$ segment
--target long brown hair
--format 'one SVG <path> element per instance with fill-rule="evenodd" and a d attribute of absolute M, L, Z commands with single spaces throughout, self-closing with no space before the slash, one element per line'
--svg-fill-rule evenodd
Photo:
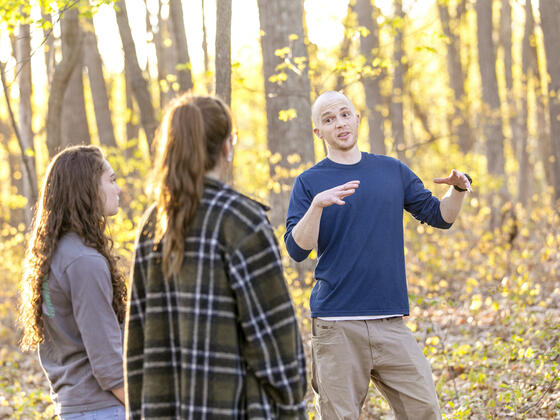
<path fill-rule="evenodd" d="M 189 227 L 202 196 L 205 172 L 215 167 L 225 141 L 232 133 L 232 122 L 228 107 L 218 98 L 185 94 L 177 98 L 170 106 L 159 129 L 157 137 L 157 155 L 154 170 L 154 181 L 157 209 L 157 224 L 156 239 L 162 241 L 162 261 L 163 273 L 165 277 L 178 273 L 183 262 L 184 242 Z"/>
<path fill-rule="evenodd" d="M 67 232 L 74 232 L 90 247 L 95 249 L 105 257 L 109 265 L 113 289 L 113 298 L 112 305 L 120 323 L 124 320 L 125 311 L 126 287 L 123 274 L 117 269 L 117 259 L 111 253 L 113 242 L 105 233 L 106 221 L 103 210 L 104 205 L 100 189 L 100 180 L 105 168 L 103 155 L 100 149 L 94 146 L 76 146 L 65 149 L 55 156 L 49 164 L 33 221 L 30 241 L 26 255 L 24 275 L 20 285 L 21 296 L 20 301 L 19 322 L 24 331 L 20 345 L 23 350 L 34 349 L 44 338 L 42 318 L 43 284 L 48 278 L 50 261 L 60 238 Z"/>

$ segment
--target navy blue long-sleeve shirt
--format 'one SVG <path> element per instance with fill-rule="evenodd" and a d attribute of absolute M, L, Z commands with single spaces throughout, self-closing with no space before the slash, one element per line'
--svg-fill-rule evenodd
<path fill-rule="evenodd" d="M 349 165 L 336 163 L 326 158 L 298 176 L 293 187 L 287 217 L 284 240 L 289 254 L 296 261 L 302 261 L 311 253 L 297 245 L 292 236 L 292 230 L 309 208 L 313 199 L 318 193 L 353 180 L 359 180 L 360 184 L 355 193 L 345 198 L 346 205 L 332 205 L 322 210 L 317 248 L 318 261 L 315 271 L 316 283 L 311 294 L 310 305 L 312 317 L 360 316 L 403 314 L 408 315 L 409 309 L 405 270 L 403 231 L 403 209 L 408 211 L 417 219 L 434 227 L 446 229 L 452 226 L 441 217 L 440 203 L 408 167 L 396 159 L 381 155 L 363 153 L 359 163 Z"/>

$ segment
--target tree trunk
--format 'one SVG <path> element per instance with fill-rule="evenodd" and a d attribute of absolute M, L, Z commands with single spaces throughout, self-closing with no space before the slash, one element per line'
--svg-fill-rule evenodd
<path fill-rule="evenodd" d="M 529 111 L 528 105 L 529 99 L 529 86 L 535 76 L 532 72 L 533 66 L 531 62 L 533 57 L 531 53 L 531 38 L 534 32 L 534 28 L 532 14 L 532 6 L 530 1 L 527 1 L 525 7 L 525 20 L 524 33 L 522 47 L 522 83 L 521 126 L 521 142 L 518 147 L 519 174 L 518 175 L 518 199 L 521 204 L 525 205 L 528 201 L 531 171 L 529 171 L 529 156 L 527 148 L 529 133 L 528 127 Z"/>
<path fill-rule="evenodd" d="M 206 88 L 209 94 L 212 90 L 212 86 L 208 76 L 210 74 L 208 50 L 207 37 L 206 23 L 205 0 L 201 0 L 202 24 L 202 45 L 203 55 L 204 71 L 206 83 Z M 231 28 L 230 29 L 230 36 L 231 34 Z M 231 26 L 231 21 L 229 25 Z M 230 7 L 231 10 L 231 4 Z"/>
<path fill-rule="evenodd" d="M 80 56 L 74 67 L 66 90 L 64 95 L 62 111 L 62 147 L 69 145 L 86 144 L 90 144 L 91 140 L 85 107 L 84 89 L 83 80 L 83 63 L 84 49 L 81 50 Z M 70 41 L 66 40 L 68 35 L 62 30 L 62 53 L 65 54 Z M 81 28 L 78 29 L 84 39 Z"/>
<path fill-rule="evenodd" d="M 449 82 L 453 91 L 454 102 L 453 105 L 453 114 L 450 125 L 450 129 L 452 137 L 457 136 L 459 146 L 462 152 L 466 153 L 472 150 L 474 141 L 471 128 L 469 122 L 469 108 L 464 86 L 465 79 L 460 54 L 460 38 L 458 34 L 459 17 L 460 11 L 459 9 L 453 26 L 449 13 L 448 5 L 440 1 L 437 2 L 441 24 L 444 33 L 449 40 L 447 44 L 447 67 Z"/>
<path fill-rule="evenodd" d="M 402 61 L 404 52 L 403 47 L 403 23 L 394 28 L 394 41 L 393 62 L 394 68 L 393 83 L 390 110 L 390 114 L 392 131 L 392 135 L 394 142 L 394 148 L 396 149 L 398 157 L 401 161 L 406 162 L 405 150 L 404 127 L 403 110 L 404 88 L 404 67 Z M 402 0 L 395 0 L 395 9 L 396 16 L 402 20 L 404 19 L 404 13 L 402 5 Z"/>
<path fill-rule="evenodd" d="M 172 24 L 173 44 L 175 48 L 177 60 L 176 67 L 178 79 L 181 91 L 185 92 L 193 88 L 193 83 L 191 71 L 191 66 L 188 49 L 183 14 L 183 9 L 181 0 L 169 0 L 169 12 Z"/>
<path fill-rule="evenodd" d="M 91 18 L 86 21 L 87 27 L 85 28 L 84 45 L 84 60 L 88 70 L 91 91 L 94 107 L 99 139 L 100 143 L 105 146 L 115 148 L 117 147 L 111 115 L 109 107 L 109 100 L 103 72 L 103 67 L 97 44 L 97 41 L 92 19 Z"/>
<path fill-rule="evenodd" d="M 23 178 L 23 194 L 26 198 L 28 202 L 25 211 L 25 217 L 28 227 L 32 221 L 33 213 L 33 209 L 37 200 L 38 193 L 37 188 L 37 178 L 35 160 L 34 137 L 32 129 L 32 105 L 31 101 L 32 93 L 31 55 L 30 29 L 29 25 L 20 25 L 16 43 L 16 57 L 18 65 L 19 109 L 19 131 Z"/>
<path fill-rule="evenodd" d="M 481 77 L 483 105 L 482 118 L 487 147 L 487 168 L 489 173 L 493 175 L 505 175 L 504 149 L 504 137 L 502 131 L 502 118 L 500 112 L 500 101 L 498 90 L 496 71 L 496 60 L 492 37 L 492 0 L 480 0 L 476 2 L 477 26 L 478 54 L 479 68 Z"/>
<path fill-rule="evenodd" d="M 560 49 L 560 3 L 556 0 L 540 0 L 540 11 L 546 58 L 546 66 L 549 78 L 548 90 L 549 94 L 549 106 L 550 134 L 552 141 L 551 147 L 553 161 L 554 183 L 555 199 L 560 199 L 560 59 L 559 55 Z"/>
<path fill-rule="evenodd" d="M 380 56 L 379 39 L 379 26 L 377 22 L 377 17 L 379 13 L 378 9 L 372 7 L 371 0 L 357 0 L 356 5 L 356 10 L 358 18 L 358 24 L 368 29 L 370 33 L 365 37 L 360 39 L 360 52 L 365 56 L 367 65 L 373 67 L 374 76 L 364 78 L 362 81 L 364 88 L 366 100 L 366 110 L 369 132 L 370 149 L 372 153 L 379 154 L 386 154 L 384 123 L 385 119 L 381 111 L 384 106 L 385 99 L 382 95 L 380 85 L 385 73 L 380 65 L 374 65 L 374 59 Z M 402 114 L 402 101 L 401 103 L 401 116 Z"/>
<path fill-rule="evenodd" d="M 228 106 L 231 106 L 231 27 L 232 5 L 232 0 L 217 0 L 216 7 L 217 7 L 216 34 L 215 52 L 216 56 L 215 63 L 216 95 L 222 98 Z"/>
<path fill-rule="evenodd" d="M 347 13 L 343 23 L 345 30 L 343 39 L 340 47 L 338 63 L 343 63 L 349 59 L 350 48 L 352 44 L 352 40 L 347 31 L 348 29 L 352 28 L 352 24 L 354 12 L 354 7 L 352 2 L 349 2 L 347 9 Z M 344 72 L 339 70 L 336 81 L 334 90 L 339 91 L 343 90 L 345 85 Z"/>
<path fill-rule="evenodd" d="M 119 31 L 122 42 L 124 52 L 125 60 L 130 71 L 130 82 L 138 105 L 140 110 L 141 122 L 149 145 L 151 145 L 158 123 L 157 123 L 150 93 L 148 89 L 148 84 L 142 73 L 138 63 L 135 46 L 133 40 L 128 19 L 125 1 L 121 0 L 118 3 L 118 8 L 116 14 Z"/>
<path fill-rule="evenodd" d="M 50 88 L 48 103 L 46 127 L 47 139 L 47 146 L 51 157 L 55 155 L 59 150 L 61 146 L 62 127 L 61 123 L 63 103 L 63 99 L 73 70 L 76 66 L 80 59 L 82 46 L 82 35 L 79 28 L 78 11 L 75 7 L 67 10 L 61 24 L 62 26 L 63 40 L 66 44 L 65 49 L 65 53 L 61 62 L 57 64 L 53 73 L 52 82 Z"/>
<path fill-rule="evenodd" d="M 159 101 L 160 109 L 163 109 L 172 96 L 166 78 L 167 74 L 166 67 L 166 63 L 167 49 L 164 44 L 165 36 L 167 30 L 166 27 L 167 22 L 162 18 L 161 11 L 161 0 L 158 3 L 158 19 L 157 32 L 154 33 L 154 42 L 157 65 L 159 96 Z M 128 87 L 128 81 L 127 83 L 127 89 Z"/>
<path fill-rule="evenodd" d="M 273 156 L 281 157 L 277 163 L 270 162 L 270 172 L 273 186 L 270 198 L 272 224 L 276 227 L 284 224 L 292 185 L 294 180 L 290 169 L 299 169 L 304 164 L 311 164 L 314 160 L 313 138 L 311 120 L 310 85 L 308 74 L 308 56 L 304 42 L 303 19 L 303 5 L 301 1 L 285 0 L 270 1 L 258 0 L 260 23 L 263 34 L 261 38 L 266 101 L 268 146 Z M 290 47 L 283 57 L 275 54 L 278 49 Z M 274 77 L 277 72 L 283 75 L 276 82 Z"/>
<path fill-rule="evenodd" d="M 45 61 L 47 73 L 47 79 L 50 83 L 55 65 L 55 58 L 54 35 L 52 27 L 52 19 L 50 14 L 43 13 L 43 8 L 41 8 L 42 17 L 44 21 L 50 22 L 51 27 L 43 30 L 43 35 L 45 39 L 44 45 L 43 47 L 45 55 Z"/>
<path fill-rule="evenodd" d="M 512 11 L 510 0 L 501 0 L 502 5 L 500 17 L 501 36 L 500 36 L 504 57 L 504 68 L 506 84 L 507 112 L 511 133 L 511 141 L 513 150 L 518 151 L 521 149 L 522 135 L 519 118 L 519 112 L 515 92 L 513 88 L 513 74 L 512 70 L 513 66 L 512 53 L 512 19 L 511 15 Z"/>
<path fill-rule="evenodd" d="M 136 112 L 133 95 L 131 83 L 129 81 L 131 78 L 130 71 L 125 61 L 125 93 L 126 97 L 127 117 L 126 125 L 127 143 L 128 143 L 132 140 L 136 141 L 132 143 L 132 147 L 127 146 L 127 149 L 130 153 L 131 158 L 138 146 L 139 127 L 135 118 Z"/>

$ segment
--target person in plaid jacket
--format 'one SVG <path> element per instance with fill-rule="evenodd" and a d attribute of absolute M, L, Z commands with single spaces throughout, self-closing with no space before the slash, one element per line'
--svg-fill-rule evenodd
<path fill-rule="evenodd" d="M 227 419 L 288 419 L 305 418 L 306 371 L 302 342 L 293 306 L 284 278 L 277 242 L 266 214 L 266 207 L 236 191 L 223 182 L 233 157 L 232 121 L 227 106 L 218 98 L 183 95 L 172 104 L 160 127 L 158 155 L 155 168 L 156 203 L 145 213 L 136 246 L 125 331 L 125 386 L 128 418 Z"/>

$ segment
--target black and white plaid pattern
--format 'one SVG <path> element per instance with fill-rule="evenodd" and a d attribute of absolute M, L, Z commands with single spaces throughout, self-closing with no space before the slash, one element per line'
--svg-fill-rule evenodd
<path fill-rule="evenodd" d="M 164 281 L 161 266 L 161 244 L 154 242 L 156 212 L 153 206 L 146 214 L 137 243 L 125 332 L 126 384 L 130 418 L 225 419 L 262 418 L 306 418 L 304 396 L 306 388 L 305 360 L 295 313 L 284 278 L 277 243 L 263 206 L 216 181 L 207 179 L 203 197 L 186 239 L 183 264 L 179 275 Z"/>

